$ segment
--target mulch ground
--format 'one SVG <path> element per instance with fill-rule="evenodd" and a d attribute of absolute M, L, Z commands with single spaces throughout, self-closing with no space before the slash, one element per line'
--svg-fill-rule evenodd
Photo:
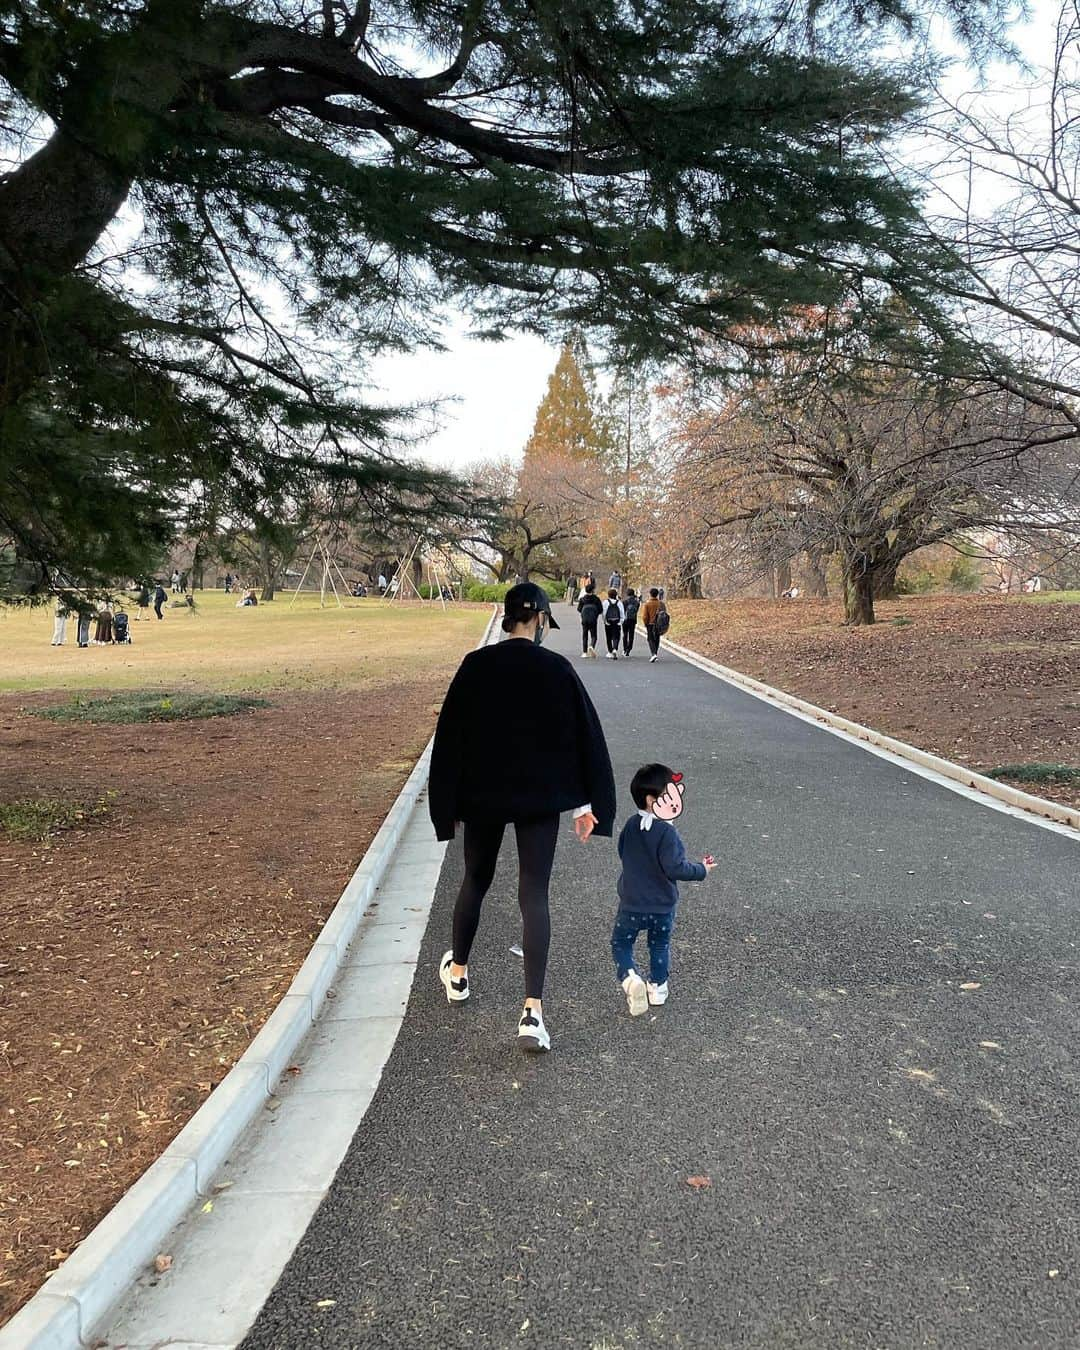
<path fill-rule="evenodd" d="M 878 604 L 878 623 L 870 627 L 844 628 L 837 604 L 815 601 L 673 602 L 671 637 L 718 661 L 849 718 L 980 771 L 1016 763 L 1056 763 L 1080 767 L 1080 605 L 974 597 L 903 598 Z M 1015 783 L 1020 789 L 1080 808 L 1080 784 Z"/>
<path fill-rule="evenodd" d="M 0 775 L 6 799 L 53 794 L 93 802 L 115 791 L 108 813 L 43 844 L 0 842 L 0 1324 L 29 1296 L 168 1144 L 244 1050 L 285 990 L 431 732 L 445 685 L 444 677 L 354 693 L 272 693 L 272 707 L 239 717 L 143 726 L 63 726 L 29 716 L 23 710 L 58 697 L 0 696 Z"/>

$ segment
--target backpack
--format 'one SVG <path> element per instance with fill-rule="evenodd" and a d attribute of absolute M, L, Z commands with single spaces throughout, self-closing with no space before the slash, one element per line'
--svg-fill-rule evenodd
<path fill-rule="evenodd" d="M 623 601 L 626 621 L 632 623 L 636 621 L 640 606 L 640 602 L 637 597 L 629 597 Z"/>
<path fill-rule="evenodd" d="M 621 621 L 618 602 L 609 600 L 606 605 L 605 610 L 605 621 L 608 623 L 616 623 Z"/>
<path fill-rule="evenodd" d="M 665 606 L 662 605 L 657 615 L 655 623 L 657 631 L 660 635 L 666 634 L 670 625 L 670 615 Z"/>

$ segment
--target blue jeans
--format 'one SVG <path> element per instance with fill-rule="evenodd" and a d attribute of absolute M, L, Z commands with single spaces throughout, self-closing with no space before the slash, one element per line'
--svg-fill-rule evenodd
<path fill-rule="evenodd" d="M 633 952 L 635 941 L 641 930 L 646 933 L 650 957 L 650 981 L 658 985 L 666 983 L 668 978 L 670 955 L 670 940 L 675 918 L 674 910 L 664 913 L 635 913 L 618 909 L 611 937 L 611 948 L 620 981 L 635 967 Z"/>

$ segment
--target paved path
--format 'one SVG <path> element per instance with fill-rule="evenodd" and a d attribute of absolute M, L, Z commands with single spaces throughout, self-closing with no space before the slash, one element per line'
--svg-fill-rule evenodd
<path fill-rule="evenodd" d="M 509 949 L 519 930 L 508 859 L 500 868 L 473 955 L 473 998 L 451 1008 L 435 978 L 460 874 L 460 846 L 448 850 L 404 1026 L 373 1103 L 320 1210 L 245 1344 L 262 1347 L 703 1347 L 1074 1348 L 1080 1341 L 1080 1098 L 1076 985 L 1080 931 L 1080 847 L 1075 841 L 968 801 L 775 709 L 670 656 L 651 666 L 640 656 L 628 662 L 577 663 L 604 720 L 620 790 L 620 818 L 631 810 L 626 786 L 637 763 L 658 755 L 686 773 L 689 797 L 681 828 L 692 852 L 714 851 L 723 865 L 709 882 L 686 887 L 674 943 L 671 1003 L 631 1022 L 613 978 L 607 947 L 618 863 L 609 841 L 578 845 L 566 823 L 553 882 L 554 942 L 545 1010 L 556 1049 L 529 1061 L 514 1046 L 522 968 Z M 568 622 L 557 642 L 570 653 L 577 627 Z"/>

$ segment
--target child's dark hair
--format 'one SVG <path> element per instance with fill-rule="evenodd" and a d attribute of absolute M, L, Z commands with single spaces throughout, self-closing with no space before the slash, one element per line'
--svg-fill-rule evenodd
<path fill-rule="evenodd" d="M 667 766 L 659 763 L 650 763 L 639 768 L 634 774 L 630 787 L 631 795 L 638 808 L 642 810 L 647 809 L 647 797 L 660 798 L 672 780 L 674 771 Z"/>
<path fill-rule="evenodd" d="M 658 588 L 654 587 L 650 589 L 650 596 L 653 598 L 659 598 L 659 592 Z"/>
<path fill-rule="evenodd" d="M 628 587 L 626 592 L 627 598 L 636 598 L 636 593 L 633 587 Z"/>
<path fill-rule="evenodd" d="M 610 588 L 608 591 L 608 598 L 613 601 L 618 599 L 618 595 L 616 588 Z"/>
<path fill-rule="evenodd" d="M 590 594 L 594 592 L 594 582 L 588 582 L 584 588 L 585 592 Z"/>

